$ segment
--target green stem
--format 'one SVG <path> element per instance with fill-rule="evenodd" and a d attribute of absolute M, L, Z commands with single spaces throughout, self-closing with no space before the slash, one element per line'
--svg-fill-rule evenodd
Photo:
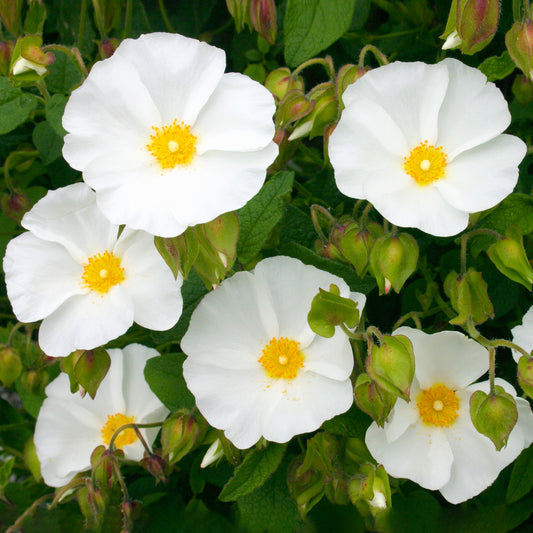
<path fill-rule="evenodd" d="M 506 347 L 519 352 L 523 355 L 527 357 L 529 359 L 531 359 L 531 354 L 529 353 L 521 347 L 514 343 L 510 341 L 503 339 L 497 339 L 491 341 L 492 346 L 497 347 L 499 346 Z"/>
<path fill-rule="evenodd" d="M 300 65 L 292 72 L 291 76 L 294 78 L 303 70 L 309 66 L 317 64 L 322 65 L 328 74 L 333 80 L 335 74 L 331 72 L 332 65 L 331 58 L 327 57 L 328 58 L 313 58 L 305 62 Z"/>
<path fill-rule="evenodd" d="M 78 33 L 78 42 L 77 46 L 81 49 L 82 47 L 84 31 L 85 31 L 85 21 L 87 10 L 87 0 L 82 0 L 81 2 L 80 13 L 80 19 Z"/>
<path fill-rule="evenodd" d="M 54 498 L 54 493 L 50 493 L 45 495 L 34 501 L 32 505 L 26 509 L 22 515 L 4 532 L 7 533 L 15 533 L 21 530 L 21 527 L 25 519 L 29 516 L 34 513 L 38 506 L 45 502 L 46 500 Z"/>
<path fill-rule="evenodd" d="M 373 206 L 369 201 L 368 203 L 365 207 L 360 218 L 360 225 L 363 230 L 366 226 L 367 221 L 370 211 L 372 210 Z"/>
<path fill-rule="evenodd" d="M 367 339 L 367 335 L 363 332 L 354 332 L 349 329 L 345 324 L 340 324 L 340 326 L 343 332 L 351 339 L 361 341 L 361 340 L 366 341 Z"/>
<path fill-rule="evenodd" d="M 380 345 L 384 342 L 384 337 L 383 335 L 377 327 L 373 326 L 368 326 L 366 332 L 367 336 L 369 337 L 372 335 L 376 337 L 379 341 Z"/>
<path fill-rule="evenodd" d="M 313 204 L 310 208 L 311 217 L 315 229 L 319 237 L 323 244 L 327 243 L 329 239 L 325 235 L 322 230 L 318 217 L 319 212 L 326 217 L 333 227 L 334 223 L 335 225 L 336 220 L 327 209 L 317 204 Z"/>
<path fill-rule="evenodd" d="M 461 237 L 461 249 L 460 253 L 461 267 L 461 273 L 463 276 L 466 272 L 467 256 L 467 252 L 468 234 L 463 234 Z"/>
<path fill-rule="evenodd" d="M 125 424 L 119 427 L 114 433 L 109 443 L 108 448 L 112 450 L 114 449 L 114 444 L 116 439 L 121 432 L 129 428 L 133 429 L 134 431 L 138 428 L 146 428 L 159 427 L 163 425 L 164 421 L 160 421 L 162 422 L 146 423 L 145 424 L 131 423 Z M 143 439 L 141 442 L 145 441 Z"/>
<path fill-rule="evenodd" d="M 423 313 L 412 311 L 400 317 L 400 318 L 394 325 L 392 329 L 393 331 L 395 330 L 408 320 L 412 319 L 415 324 L 416 328 L 420 330 L 422 329 L 422 325 L 420 319 L 421 316 L 427 316 L 428 311 L 427 313 Z M 435 312 L 439 312 L 440 308 L 436 308 Z"/>
<path fill-rule="evenodd" d="M 495 348 L 491 346 L 489 349 L 489 374 L 490 392 L 491 396 L 495 394 L 495 361 L 496 357 L 495 356 L 496 352 Z"/>
<path fill-rule="evenodd" d="M 159 8 L 163 21 L 168 32 L 173 33 L 175 33 L 175 30 L 170 22 L 170 21 L 167 14 L 164 3 L 164 0 L 158 0 Z"/>
<path fill-rule="evenodd" d="M 372 52 L 374 56 L 377 60 L 381 67 L 382 66 L 388 64 L 388 60 L 386 56 L 375 46 L 370 44 L 366 44 L 362 49 L 359 56 L 358 67 L 360 69 L 365 69 L 365 57 L 368 52 Z"/>
<path fill-rule="evenodd" d="M 133 4 L 132 0 L 126 0 L 125 23 L 122 38 L 125 39 L 130 36 L 132 19 Z"/>

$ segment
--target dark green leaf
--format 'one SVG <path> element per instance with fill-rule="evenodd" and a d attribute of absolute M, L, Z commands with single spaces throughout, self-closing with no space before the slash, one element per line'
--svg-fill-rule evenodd
<path fill-rule="evenodd" d="M 32 139 L 40 155 L 42 161 L 44 165 L 50 164 L 61 156 L 63 141 L 61 137 L 59 137 L 48 121 L 44 121 L 39 123 L 38 123 L 33 132 Z"/>
<path fill-rule="evenodd" d="M 234 475 L 224 487 L 219 496 L 220 501 L 233 501 L 253 491 L 265 483 L 270 476 L 278 467 L 281 462 L 286 448 L 285 444 L 270 443 L 266 449 L 254 449 L 247 455 L 242 463 L 235 470 Z"/>
<path fill-rule="evenodd" d="M 26 121 L 30 115 L 37 107 L 38 101 L 34 96 L 24 93 L 18 88 L 14 88 L 8 78 L 0 77 L 0 135 L 10 132 Z"/>
<path fill-rule="evenodd" d="M 8 459 L 2 464 L 0 466 L 0 490 L 4 488 L 7 484 L 13 468 L 15 460 L 13 456 Z"/>
<path fill-rule="evenodd" d="M 292 191 L 293 173 L 286 171 L 276 173 L 249 202 L 238 211 L 240 226 L 240 232 L 237 247 L 238 259 L 245 264 L 249 261 L 260 251 L 261 247 L 267 239 L 271 231 L 282 218 L 284 201 L 283 197 Z"/>
<path fill-rule="evenodd" d="M 68 99 L 65 95 L 59 94 L 55 94 L 46 102 L 45 111 L 47 121 L 51 126 L 57 135 L 63 138 L 67 131 L 62 127 L 62 120 L 64 109 Z"/>
<path fill-rule="evenodd" d="M 168 409 L 175 411 L 182 408 L 192 408 L 196 404 L 193 396 L 187 387 L 183 375 L 182 368 L 185 354 L 180 353 L 178 354 L 165 354 L 160 357 L 156 357 L 148 360 L 144 370 L 144 376 L 149 385 L 152 390 Z"/>
<path fill-rule="evenodd" d="M 491 56 L 484 60 L 478 67 L 481 72 L 486 75 L 489 81 L 495 81 L 500 80 L 508 76 L 515 70 L 516 66 L 507 51 L 505 51 L 499 56 Z"/>
<path fill-rule="evenodd" d="M 70 93 L 74 86 L 80 84 L 83 79 L 82 73 L 72 57 L 61 51 L 54 51 L 55 61 L 48 67 L 49 73 L 45 79 L 48 90 L 52 93 L 61 93 L 66 94 Z"/>
<path fill-rule="evenodd" d="M 503 235 L 508 227 L 513 224 L 517 225 L 520 229 L 523 235 L 525 235 L 533 231 L 533 198 L 527 194 L 515 193 L 510 195 L 502 201 L 500 205 L 493 210 L 488 216 L 481 220 L 478 226 L 495 230 Z"/>
<path fill-rule="evenodd" d="M 356 0 L 337 0 L 333 3 L 329 0 L 288 0 L 284 18 L 285 40 L 284 56 L 289 66 L 294 67 L 311 58 L 332 44 L 344 34 L 349 28 L 356 3 Z"/>
<path fill-rule="evenodd" d="M 523 451 L 514 463 L 507 491 L 506 498 L 507 503 L 513 503 L 519 500 L 527 494 L 533 487 L 533 447 L 529 447 Z"/>

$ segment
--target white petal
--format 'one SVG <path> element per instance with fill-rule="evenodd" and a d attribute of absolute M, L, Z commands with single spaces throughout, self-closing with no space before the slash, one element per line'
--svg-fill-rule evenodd
<path fill-rule="evenodd" d="M 511 330 L 513 337 L 513 342 L 528 352 L 533 351 L 533 305 L 523 317 L 522 323 Z M 513 349 L 513 356 L 517 364 L 522 354 L 514 350 Z"/>
<path fill-rule="evenodd" d="M 370 452 L 376 461 L 382 464 L 389 475 L 398 478 L 407 478 L 430 490 L 439 489 L 447 483 L 450 477 L 453 455 L 443 430 L 424 425 L 420 422 L 414 426 L 410 426 L 393 442 L 387 442 L 385 431 L 374 422 L 367 431 L 365 441 Z"/>
<path fill-rule="evenodd" d="M 435 186 L 449 203 L 458 209 L 470 212 L 476 212 L 490 208 L 497 204 L 512 192 L 518 180 L 518 165 L 525 155 L 526 151 L 526 144 L 517 137 L 506 135 L 500 135 L 493 139 L 472 149 L 464 151 L 447 166 L 445 178 L 435 182 Z"/>
<path fill-rule="evenodd" d="M 406 431 L 408 427 L 415 425 L 419 419 L 419 412 L 416 403 L 416 399 L 420 391 L 420 388 L 415 378 L 412 383 L 411 388 L 411 402 L 406 402 L 398 398 L 383 428 L 387 440 L 390 444 L 396 440 Z"/>
<path fill-rule="evenodd" d="M 420 186 L 412 179 L 403 190 L 396 190 L 391 193 L 385 191 L 380 195 L 375 191 L 374 195 L 367 195 L 367 198 L 388 221 L 398 226 L 405 227 L 415 227 L 433 236 L 453 236 L 465 229 L 469 221 L 468 213 L 457 209 L 448 203 L 433 185 Z"/>
<path fill-rule="evenodd" d="M 194 123 L 200 111 L 219 84 L 225 68 L 225 56 L 224 51 L 200 41 L 176 34 L 160 33 L 152 33 L 140 36 L 137 40 L 129 39 L 124 40 L 114 54 L 132 65 L 136 70 L 160 112 L 163 124 L 170 124 L 175 118 L 190 125 Z"/>
<path fill-rule="evenodd" d="M 485 76 L 477 69 L 469 67 L 454 59 L 448 58 L 438 64 L 446 67 L 449 73 L 449 82 L 447 92 L 439 112 L 439 131 L 437 144 L 442 145 L 450 161 L 463 151 L 488 141 L 504 131 L 510 123 L 511 119 L 507 103 L 499 89 L 492 83 L 488 82 Z"/>
<path fill-rule="evenodd" d="M 306 371 L 309 371 L 333 380 L 346 380 L 350 375 L 353 369 L 354 359 L 353 353 L 347 337 L 338 327 L 333 337 L 326 338 L 316 335 L 311 344 L 302 350 L 305 356 L 304 367 Z"/>
<path fill-rule="evenodd" d="M 61 245 L 39 239 L 30 233 L 25 233 L 9 241 L 3 264 L 6 282 L 7 292 L 15 314 L 21 322 L 34 322 L 47 316 L 73 295 L 82 294 L 86 291 L 80 285 L 83 269 Z"/>
<path fill-rule="evenodd" d="M 126 332 L 133 322 L 133 305 L 126 292 L 118 286 L 110 288 L 108 293 L 103 296 L 92 293 L 84 295 L 73 296 L 50 315 L 44 319 L 39 331 L 39 343 L 42 350 L 48 355 L 58 357 L 66 356 L 76 349 L 91 349 L 102 345 Z"/>
<path fill-rule="evenodd" d="M 180 290 L 183 280 L 180 273 L 176 279 L 156 249 L 153 240 L 153 236 L 142 231 L 130 232 L 127 228 L 122 234 L 115 248 L 115 252 L 121 259 L 121 265 L 125 271 L 125 280 L 120 286 L 127 291 L 133 302 L 134 308 L 134 321 L 143 327 L 154 330 L 166 330 L 173 326 L 178 320 L 181 314 L 183 303 Z"/>
<path fill-rule="evenodd" d="M 258 361 L 264 348 L 272 338 L 279 337 L 278 321 L 270 303 L 266 288 L 249 272 L 238 272 L 232 277 L 226 280 L 215 290 L 206 295 L 192 314 L 189 328 L 181 342 L 181 347 L 191 361 L 213 365 L 220 368 L 240 370 L 261 368 Z"/>
<path fill-rule="evenodd" d="M 50 192 L 43 198 L 23 217 L 22 225 L 40 239 L 60 243 L 67 249 L 74 259 L 83 264 L 94 254 L 110 249 L 116 238 L 118 227 L 109 223 L 96 206 L 94 193 L 86 184 L 78 183 Z"/>
<path fill-rule="evenodd" d="M 343 100 L 347 108 L 353 101 L 365 98 L 379 102 L 392 119 L 402 130 L 410 149 L 424 140 L 428 140 L 429 144 L 433 144 L 437 136 L 437 132 L 439 112 L 448 87 L 448 72 L 444 65 L 429 65 L 419 62 L 406 63 L 395 62 L 388 65 L 372 70 L 359 79 L 353 85 L 349 86 L 343 95 Z"/>
<path fill-rule="evenodd" d="M 202 110 L 194 125 L 194 129 L 198 134 L 197 154 L 201 154 L 208 150 L 244 151 L 261 149 L 271 141 L 275 132 L 272 118 L 275 111 L 275 104 L 271 93 L 260 84 L 243 75 L 236 73 L 231 73 L 223 75 L 216 89 Z"/>
<path fill-rule="evenodd" d="M 415 374 L 422 389 L 428 389 L 436 383 L 440 383 L 453 390 L 464 388 L 488 371 L 488 350 L 478 343 L 459 332 L 451 331 L 444 331 L 433 334 L 427 334 L 419 330 L 403 326 L 395 330 L 394 334 L 406 335 L 412 342 L 415 358 Z"/>

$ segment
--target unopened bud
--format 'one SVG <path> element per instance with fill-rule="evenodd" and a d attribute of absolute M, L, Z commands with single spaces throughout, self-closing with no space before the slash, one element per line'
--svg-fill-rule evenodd
<path fill-rule="evenodd" d="M 114 451 L 107 449 L 103 444 L 95 448 L 92 453 L 90 458 L 94 481 L 98 487 L 112 487 L 116 480 L 115 466 L 116 458 Z"/>
<path fill-rule="evenodd" d="M 10 71 L 12 75 L 28 81 L 36 81 L 47 72 L 47 67 L 54 62 L 54 55 L 50 52 L 45 53 L 41 50 L 42 42 L 42 38 L 37 35 L 30 35 L 18 39 L 12 54 Z"/>
<path fill-rule="evenodd" d="M 500 11 L 500 4 L 499 0 L 457 0 L 456 23 L 456 28 L 458 36 L 461 40 L 461 51 L 470 55 L 482 49 L 489 44 L 496 32 L 498 24 Z"/>
<path fill-rule="evenodd" d="M 201 468 L 205 468 L 209 466 L 219 460 L 224 454 L 224 451 L 220 439 L 217 438 L 209 447 L 202 460 L 200 466 Z"/>
<path fill-rule="evenodd" d="M 249 26 L 251 25 L 250 14 L 250 0 L 226 0 L 226 3 L 228 10 L 233 18 L 234 19 L 236 31 L 239 33 L 244 28 L 245 24 Z"/>
<path fill-rule="evenodd" d="M 308 99 L 300 89 L 294 89 L 289 91 L 279 103 L 275 116 L 276 129 L 283 128 L 310 114 L 314 107 L 316 102 Z"/>
<path fill-rule="evenodd" d="M 19 354 L 12 348 L 8 346 L 0 347 L 0 382 L 6 387 L 10 387 L 19 376 L 21 374 L 23 367 Z"/>
<path fill-rule="evenodd" d="M 323 477 L 321 473 L 309 468 L 304 467 L 304 463 L 300 457 L 294 460 L 289 468 L 288 475 L 288 484 L 291 496 L 295 500 L 297 504 L 300 515 L 303 517 L 321 500 L 324 494 L 324 486 Z"/>
<path fill-rule="evenodd" d="M 393 336 L 384 336 L 382 344 L 379 346 L 373 344 L 370 355 L 366 358 L 366 370 L 369 376 L 382 388 L 390 393 L 403 399 L 407 402 L 410 401 L 410 387 L 414 374 L 414 355 L 412 345 L 410 341 L 406 336 L 400 335 Z"/>
<path fill-rule="evenodd" d="M 362 373 L 358 375 L 354 389 L 354 397 L 356 405 L 364 412 L 370 416 L 379 426 L 383 426 L 396 400 L 395 396 L 384 389 L 371 379 L 367 373 Z"/>
<path fill-rule="evenodd" d="M 338 71 L 336 80 L 336 84 L 337 94 L 339 98 L 342 108 L 344 108 L 344 104 L 342 102 L 342 96 L 348 86 L 352 84 L 370 70 L 368 67 L 360 68 L 356 65 L 352 64 L 346 64 L 341 67 Z"/>
<path fill-rule="evenodd" d="M 273 0 L 251 0 L 250 5 L 250 16 L 252 25 L 257 32 L 272 46 L 275 42 L 277 30 L 277 17 L 275 1 Z"/>
<path fill-rule="evenodd" d="M 359 226 L 348 227 L 339 245 L 342 253 L 353 266 L 360 277 L 364 276 L 368 270 L 370 255 L 374 242 L 374 237 L 369 229 L 359 229 Z"/>
<path fill-rule="evenodd" d="M 0 75 L 4 76 L 8 76 L 9 72 L 10 65 L 11 59 L 11 54 L 14 46 L 12 42 L 0 42 Z"/>
<path fill-rule="evenodd" d="M 533 99 L 533 83 L 531 79 L 523 75 L 517 75 L 513 81 L 512 90 L 513 94 L 515 98 L 518 103 L 524 106 L 531 102 Z"/>
<path fill-rule="evenodd" d="M 533 80 L 533 21 L 528 18 L 521 22 L 515 22 L 506 34 L 505 39 L 506 46 L 509 53 L 514 62 L 530 80 Z"/>
<path fill-rule="evenodd" d="M 304 84 L 303 79 L 299 76 L 292 78 L 290 69 L 287 67 L 281 67 L 269 73 L 264 83 L 265 87 L 274 95 L 277 101 L 282 100 L 287 93 L 292 90 L 297 90 L 303 93 L 304 89 Z"/>
<path fill-rule="evenodd" d="M 156 484 L 160 482 L 166 483 L 166 475 L 167 465 L 163 458 L 156 454 L 152 454 L 144 457 L 140 462 L 141 466 L 147 470 L 156 480 Z"/>
<path fill-rule="evenodd" d="M 36 482 L 40 482 L 42 479 L 41 473 L 40 464 L 36 451 L 35 445 L 32 436 L 26 442 L 24 446 L 23 456 L 25 465 L 27 466 L 33 477 Z"/>
<path fill-rule="evenodd" d="M 99 54 L 102 60 L 109 58 L 113 55 L 115 51 L 118 47 L 120 43 L 119 39 L 113 38 L 97 42 Z"/>
<path fill-rule="evenodd" d="M 529 358 L 525 356 L 521 356 L 518 361 L 517 370 L 518 383 L 526 394 L 531 398 L 533 398 L 533 359 Z"/>
<path fill-rule="evenodd" d="M 182 414 L 176 413 L 167 419 L 164 423 L 161 430 L 161 438 L 162 454 L 171 466 L 191 451 L 198 441 L 202 439 L 206 428 L 201 426 L 194 416 L 187 414 Z"/>
<path fill-rule="evenodd" d="M 11 193 L 4 193 L 0 199 L 0 205 L 3 213 L 11 219 L 20 224 L 21 220 L 25 213 L 31 209 L 31 203 L 26 194 L 23 191 L 17 190 Z"/>
<path fill-rule="evenodd" d="M 373 246 L 370 256 L 370 266 L 373 274 L 378 284 L 380 295 L 386 293 L 386 280 L 388 280 L 395 292 L 399 293 L 407 279 L 415 272 L 417 266 L 419 251 L 416 239 L 407 233 L 402 233 L 397 236 L 385 235 L 376 240 Z"/>
<path fill-rule="evenodd" d="M 496 386 L 494 394 L 488 394 L 482 391 L 478 390 L 473 393 L 470 399 L 470 414 L 473 424 L 477 431 L 486 436 L 493 442 L 498 451 L 502 449 L 507 443 L 508 438 L 518 419 L 518 413 L 516 403 L 513 397 L 500 386 Z"/>
<path fill-rule="evenodd" d="M 49 380 L 49 376 L 47 372 L 38 370 L 29 370 L 21 374 L 21 383 L 24 389 L 34 394 L 41 394 L 43 391 Z"/>

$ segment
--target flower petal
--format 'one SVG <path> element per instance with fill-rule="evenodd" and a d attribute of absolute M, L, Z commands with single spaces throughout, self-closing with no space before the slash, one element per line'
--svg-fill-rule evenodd
<path fill-rule="evenodd" d="M 394 331 L 395 335 L 406 335 L 412 342 L 415 358 L 415 374 L 422 389 L 428 389 L 436 383 L 441 383 L 453 390 L 464 388 L 488 371 L 488 350 L 478 343 L 462 334 L 454 331 L 445 331 L 432 334 L 427 334 L 419 330 L 403 326 Z"/>
<path fill-rule="evenodd" d="M 446 177 L 436 182 L 435 186 L 449 203 L 458 209 L 469 212 L 476 212 L 490 208 L 497 204 L 512 192 L 518 180 L 518 165 L 526 154 L 526 144 L 517 137 L 509 135 L 501 135 L 485 143 L 463 152 L 448 164 Z"/>
<path fill-rule="evenodd" d="M 25 233 L 9 241 L 3 264 L 5 275 L 7 292 L 15 314 L 21 322 L 33 322 L 46 317 L 72 296 L 82 294 L 86 291 L 80 285 L 83 270 L 82 266 L 75 262 L 65 248 L 59 244 L 42 240 L 29 233 Z"/>
<path fill-rule="evenodd" d="M 110 289 L 108 293 L 103 296 L 93 293 L 82 295 L 73 296 L 47 317 L 43 321 L 39 331 L 39 343 L 41 348 L 46 354 L 57 357 L 66 356 L 76 349 L 92 349 L 102 345 L 126 332 L 133 322 L 133 305 L 127 293 L 119 285 Z"/>
<path fill-rule="evenodd" d="M 216 89 L 200 113 L 194 125 L 194 131 L 198 133 L 197 153 L 201 156 L 206 150 L 246 151 L 258 150 L 266 146 L 274 136 L 275 130 L 272 118 L 275 111 L 275 104 L 271 93 L 258 83 L 243 75 L 236 73 L 229 73 L 223 75 Z"/>
<path fill-rule="evenodd" d="M 528 352 L 533 351 L 533 305 L 523 317 L 522 323 L 511 330 L 513 337 L 513 342 Z M 517 364 L 522 354 L 513 349 L 513 356 Z"/>
<path fill-rule="evenodd" d="M 302 349 L 305 356 L 304 366 L 305 370 L 324 377 L 334 380 L 342 381 L 348 379 L 353 369 L 354 361 L 353 353 L 349 342 L 344 332 L 338 328 L 332 338 L 326 338 L 316 335 L 311 344 Z"/>

